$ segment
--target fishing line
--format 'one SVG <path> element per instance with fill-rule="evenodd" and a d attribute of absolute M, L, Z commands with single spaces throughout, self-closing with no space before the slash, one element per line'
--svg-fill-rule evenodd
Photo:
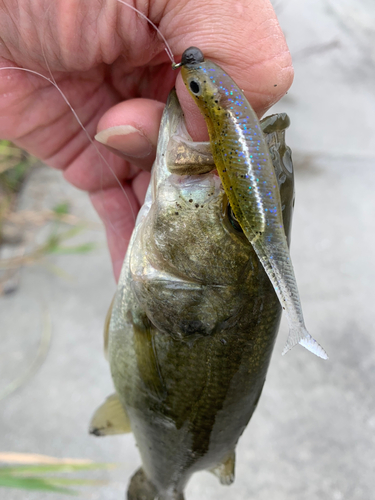
<path fill-rule="evenodd" d="M 129 204 L 132 216 L 134 223 L 136 220 L 136 216 L 133 209 L 132 204 L 121 182 L 112 169 L 109 164 L 103 156 L 98 149 L 97 145 L 88 133 L 86 129 L 83 124 L 78 117 L 72 106 L 66 97 L 58 86 L 50 67 L 45 53 L 45 37 L 43 37 L 43 40 L 40 40 L 43 58 L 49 74 L 52 81 L 55 86 L 61 94 L 76 118 L 79 124 L 85 133 L 88 138 L 90 143 L 93 145 L 97 153 L 104 163 L 107 166 L 114 177 Z M 107 218 L 107 221 L 112 230 L 121 238 L 123 239 L 123 236 L 117 232 L 111 220 Z M 100 176 L 101 192 L 103 192 L 103 170 L 101 167 L 100 172 Z M 43 25 L 52 4 L 49 5 L 43 17 Z M 101 199 L 101 205 L 104 210 L 104 203 Z M 105 210 L 102 211 L 105 213 Z"/>
<path fill-rule="evenodd" d="M 8 384 L 0 393 L 0 402 L 4 399 L 26 384 L 37 372 L 44 362 L 47 356 L 51 341 L 52 331 L 50 313 L 43 307 L 42 324 L 42 329 L 40 341 L 37 353 L 32 362 L 25 372 Z"/>
<path fill-rule="evenodd" d="M 131 213 L 134 221 L 136 220 L 136 215 L 129 197 L 125 190 L 123 185 L 108 162 L 98 148 L 95 142 L 86 129 L 73 107 L 64 93 L 58 85 L 53 75 L 45 53 L 45 45 L 41 39 L 41 48 L 44 61 L 50 77 L 48 77 L 36 71 L 25 68 L 10 66 L 0 68 L 0 71 L 9 70 L 24 71 L 39 76 L 55 87 L 73 114 L 79 125 L 84 132 L 90 144 L 92 144 L 96 152 L 112 174 L 129 204 Z M 174 56 L 170 46 L 165 37 L 158 27 L 142 12 L 132 5 L 122 0 L 117 0 L 115 1 L 127 7 L 137 13 L 140 17 L 148 22 L 159 35 L 165 46 L 166 53 L 172 64 L 172 68 L 177 68 L 180 64 L 176 64 Z M 51 3 L 43 16 L 45 20 L 48 11 L 50 11 Z M 112 221 L 109 221 L 110 225 L 113 226 Z M 104 183 L 102 179 L 100 183 Z M 115 230 L 114 226 L 111 228 Z"/>
<path fill-rule="evenodd" d="M 165 45 L 165 50 L 168 56 L 172 63 L 172 68 L 177 67 L 177 64 L 175 62 L 174 55 L 166 39 L 162 33 L 156 25 L 144 14 L 136 8 L 123 0 L 118 0 L 116 1 L 128 7 L 137 13 L 151 25 L 156 31 L 160 36 L 162 40 Z"/>
<path fill-rule="evenodd" d="M 0 68 L 0 71 L 7 70 L 11 70 L 22 71 L 30 73 L 39 76 L 48 82 L 56 88 L 70 109 L 77 121 L 79 125 L 84 132 L 86 136 L 89 141 L 94 147 L 96 152 L 108 168 L 116 180 L 121 189 L 129 203 L 129 205 L 135 222 L 136 217 L 129 198 L 121 182 L 116 175 L 109 163 L 102 154 L 84 126 L 77 113 L 72 106 L 62 90 L 59 87 L 55 81 L 54 78 L 52 79 L 36 71 L 24 68 L 8 66 Z"/>

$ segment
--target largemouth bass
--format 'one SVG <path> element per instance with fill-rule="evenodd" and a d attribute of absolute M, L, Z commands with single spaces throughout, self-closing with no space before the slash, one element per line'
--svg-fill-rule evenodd
<path fill-rule="evenodd" d="M 230 484 L 234 481 L 235 448 L 259 401 L 281 317 L 281 306 L 272 284 L 247 236 L 243 231 L 215 169 L 210 144 L 193 143 L 185 128 L 184 119 L 176 94 L 172 91 L 165 109 L 160 128 L 157 153 L 145 202 L 139 213 L 120 277 L 117 292 L 106 321 L 105 342 L 116 392 L 96 412 L 91 423 L 91 433 L 101 435 L 133 431 L 142 459 L 142 467 L 132 478 L 128 492 L 129 500 L 182 500 L 184 487 L 193 473 L 200 470 L 209 470 L 217 476 L 222 484 Z M 284 142 L 284 129 L 290 124 L 286 115 L 275 115 L 262 121 L 261 125 L 274 161 L 275 177 L 282 206 L 283 231 L 289 239 L 294 197 L 293 172 L 290 153 Z"/>
<path fill-rule="evenodd" d="M 249 103 L 243 93 L 235 83 L 221 68 L 211 61 L 205 61 L 202 52 L 193 46 L 183 53 L 181 64 L 181 73 L 185 84 L 205 118 L 209 133 L 214 160 L 233 211 L 240 225 L 266 271 L 289 321 L 289 335 L 283 354 L 298 343 L 321 358 L 328 359 L 324 350 L 308 332 L 305 326 L 298 290 L 282 220 L 282 204 L 271 158 L 257 118 Z"/>

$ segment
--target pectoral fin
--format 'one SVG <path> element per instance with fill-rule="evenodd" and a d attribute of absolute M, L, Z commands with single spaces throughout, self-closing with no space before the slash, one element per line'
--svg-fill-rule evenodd
<path fill-rule="evenodd" d="M 234 482 L 235 474 L 235 452 L 233 451 L 224 461 L 209 471 L 219 478 L 221 484 L 225 485 L 229 485 Z"/>
<path fill-rule="evenodd" d="M 155 343 L 155 333 L 152 329 L 151 324 L 147 318 L 139 318 L 139 323 L 133 323 L 134 341 L 135 353 L 136 353 L 138 369 L 143 383 L 146 389 L 152 397 L 156 397 L 160 401 L 164 400 L 166 396 L 166 391 Z"/>
<path fill-rule="evenodd" d="M 98 436 L 104 436 L 109 435 L 122 434 L 131 432 L 130 422 L 129 418 L 116 393 L 107 398 L 105 402 L 96 410 L 90 424 L 89 433 Z"/>

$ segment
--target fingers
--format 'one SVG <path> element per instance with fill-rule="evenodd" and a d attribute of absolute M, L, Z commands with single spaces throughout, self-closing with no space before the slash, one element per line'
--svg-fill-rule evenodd
<path fill-rule="evenodd" d="M 148 99 L 133 99 L 118 104 L 109 110 L 101 119 L 98 124 L 98 132 L 94 139 L 105 145 L 108 149 L 138 168 L 144 170 L 150 170 L 152 166 L 155 156 L 158 137 L 159 126 L 164 106 L 161 102 Z"/>
<path fill-rule="evenodd" d="M 293 80 L 293 69 L 287 45 L 271 4 L 268 0 L 235 0 L 214 0 L 204 3 L 197 0 L 189 0 L 181 7 L 181 0 L 169 0 L 167 7 L 167 12 L 160 26 L 170 42 L 175 54 L 182 54 L 184 50 L 190 46 L 196 46 L 201 49 L 205 57 L 214 61 L 226 70 L 245 94 L 255 111 L 260 116 L 286 93 Z M 184 110 L 188 128 L 195 140 L 205 140 L 205 126 L 195 104 L 185 88 L 179 74 L 176 83 L 176 88 L 179 99 Z"/>
<path fill-rule="evenodd" d="M 15 65 L 0 58 L 0 137 L 9 139 L 55 168 L 65 171 L 66 178 L 77 187 L 91 191 L 115 183 L 112 171 L 119 177 L 125 178 L 130 176 L 128 164 L 122 160 L 114 161 L 113 156 L 103 149 L 106 155 L 105 160 L 111 168 L 106 168 L 97 149 L 89 139 L 95 134 L 99 119 L 107 109 L 114 105 L 118 100 L 116 93 L 104 83 L 102 72 L 98 69 L 87 74 L 65 75 L 55 75 L 56 84 L 39 74 L 29 73 L 21 68 L 6 69 Z"/>
<path fill-rule="evenodd" d="M 150 173 L 139 169 L 150 170 L 155 157 L 159 126 L 164 105 L 156 101 L 145 99 L 132 99 L 118 104 L 107 111 L 99 121 L 96 140 L 123 159 L 132 164 L 134 172 L 128 176 L 128 181 L 121 186 L 106 185 L 90 195 L 91 200 L 105 226 L 107 235 L 108 245 L 112 261 L 114 274 L 117 282 L 119 276 L 126 251 L 134 225 L 136 215 L 143 202 L 150 178 Z M 74 172 L 74 178 L 77 179 L 77 172 Z"/>
<path fill-rule="evenodd" d="M 128 172 L 127 181 L 120 186 L 115 183 L 119 182 L 110 174 L 107 183 L 91 193 L 90 198 L 105 226 L 115 279 L 118 280 L 124 258 L 134 225 L 137 212 L 143 203 L 145 194 L 150 180 L 150 173 L 138 169 L 150 170 L 155 157 L 159 126 L 164 105 L 156 101 L 145 99 L 132 99 L 118 104 L 107 111 L 99 121 L 96 140 L 127 162 L 131 163 L 133 170 Z M 78 172 L 71 170 L 71 174 L 77 183 Z M 120 172 L 118 178 L 120 182 L 124 180 Z M 79 172 L 82 173 L 83 166 L 79 165 Z M 65 176 L 69 176 L 66 171 Z"/>

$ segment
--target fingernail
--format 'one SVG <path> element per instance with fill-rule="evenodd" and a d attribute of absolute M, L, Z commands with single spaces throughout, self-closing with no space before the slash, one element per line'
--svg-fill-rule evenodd
<path fill-rule="evenodd" d="M 95 139 L 99 142 L 122 153 L 127 156 L 135 158 L 143 158 L 147 156 L 152 152 L 153 148 L 152 144 L 144 134 L 134 127 L 130 125 L 119 125 L 121 126 L 116 126 L 103 130 L 96 134 Z"/>

